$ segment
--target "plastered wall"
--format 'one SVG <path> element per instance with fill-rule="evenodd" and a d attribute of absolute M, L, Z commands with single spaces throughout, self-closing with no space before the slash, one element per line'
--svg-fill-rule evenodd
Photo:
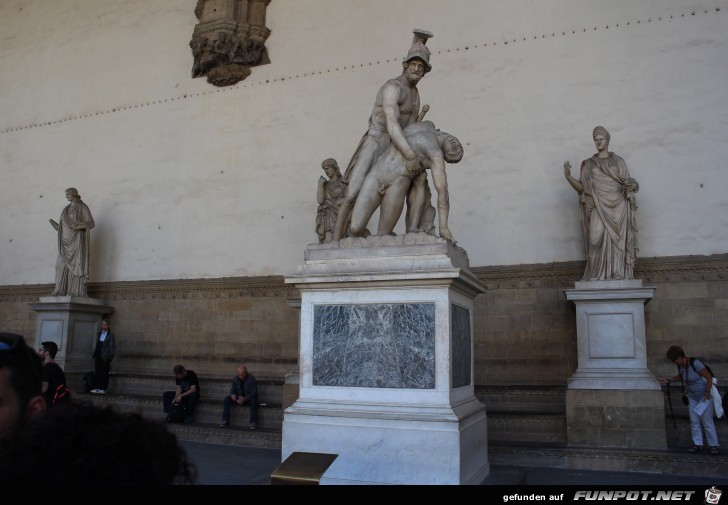
<path fill-rule="evenodd" d="M 56 1 L 8 0 L 0 3 L 0 202 L 0 286 L 52 283 L 56 252 L 56 234 L 48 222 L 65 207 L 64 189 L 75 185 L 94 214 L 91 282 L 108 282 L 285 275 L 296 270 L 307 244 L 315 241 L 316 184 L 322 159 L 333 157 L 345 166 L 366 126 L 375 93 L 384 81 L 398 75 L 415 27 L 431 30 L 432 70 L 419 84 L 422 101 L 432 106 L 427 118 L 460 138 L 466 150 L 463 162 L 448 167 L 451 230 L 476 267 L 581 260 L 577 195 L 563 178 L 562 163 L 569 159 L 574 167 L 594 152 L 591 129 L 599 123 L 611 130 L 611 149 L 623 157 L 640 185 L 638 218 L 640 257 L 709 255 L 728 251 L 727 157 L 728 3 L 724 0 L 548 0 L 397 0 L 272 0 L 267 14 L 269 65 L 254 68 L 251 77 L 235 86 L 220 89 L 190 76 L 192 57 L 188 45 L 195 23 L 195 0 Z"/>

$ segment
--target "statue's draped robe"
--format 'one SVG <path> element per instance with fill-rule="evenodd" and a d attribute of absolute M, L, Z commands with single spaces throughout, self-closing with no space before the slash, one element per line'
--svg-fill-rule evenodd
<path fill-rule="evenodd" d="M 64 208 L 60 216 L 58 234 L 58 257 L 56 265 L 56 286 L 52 296 L 87 296 L 86 285 L 89 273 L 90 241 L 90 229 L 94 227 L 94 221 L 88 206 L 80 200 L 74 204 L 70 204 Z M 74 230 L 72 225 L 85 223 L 88 229 Z"/>
<path fill-rule="evenodd" d="M 622 158 L 610 152 L 608 158 L 600 158 L 596 155 L 582 162 L 580 180 L 584 190 L 580 194 L 580 203 L 584 253 L 588 260 L 582 280 L 592 280 L 633 279 L 637 248 L 636 233 L 636 200 L 634 192 L 628 192 L 625 187 L 630 178 L 626 164 Z"/>
<path fill-rule="evenodd" d="M 316 222 L 316 231 L 319 237 L 319 242 L 322 243 L 326 242 L 326 232 L 334 233 L 336 221 L 339 211 L 339 206 L 338 202 L 344 197 L 345 191 L 345 187 L 340 178 L 333 180 L 329 179 L 325 184 L 325 199 L 323 203 L 318 206 Z"/>

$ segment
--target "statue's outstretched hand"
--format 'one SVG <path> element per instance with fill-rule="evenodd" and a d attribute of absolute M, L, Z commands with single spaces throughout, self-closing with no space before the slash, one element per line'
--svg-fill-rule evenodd
<path fill-rule="evenodd" d="M 564 175 L 567 177 L 571 175 L 571 166 L 569 161 L 566 161 L 563 166 L 564 168 Z"/>

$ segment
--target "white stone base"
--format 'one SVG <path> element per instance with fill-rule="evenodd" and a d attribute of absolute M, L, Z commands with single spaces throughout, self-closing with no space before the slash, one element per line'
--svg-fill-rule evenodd
<path fill-rule="evenodd" d="M 647 367 L 644 305 L 652 299 L 655 288 L 642 286 L 642 280 L 625 280 L 621 281 L 582 281 L 576 283 L 576 289 L 565 289 L 566 298 L 576 306 L 578 368 L 568 382 L 568 389 L 647 390 L 661 390 L 660 384 Z"/>
<path fill-rule="evenodd" d="M 376 405 L 335 405 L 298 401 L 284 413 L 282 461 L 296 451 L 338 454 L 337 458 L 319 481 L 322 485 L 331 484 L 379 485 L 383 484 L 410 485 L 480 484 L 489 474 L 489 464 L 487 458 L 487 424 L 485 408 L 479 401 L 473 399 L 453 409 L 448 407 L 408 406 L 397 407 Z"/>
<path fill-rule="evenodd" d="M 101 318 L 111 313 L 112 309 L 105 304 L 104 300 L 86 297 L 66 296 L 41 296 L 38 303 L 28 304 L 36 313 L 36 348 L 44 341 L 54 341 L 59 347 L 55 360 L 68 373 L 84 372 L 93 369 L 94 363 L 91 357 L 93 353 L 97 334 L 100 328 Z"/>
<path fill-rule="evenodd" d="M 487 422 L 485 406 L 474 396 L 472 300 L 486 289 L 470 271 L 466 251 L 442 239 L 422 234 L 409 234 L 405 236 L 342 240 L 334 243 L 308 246 L 300 270 L 285 280 L 301 290 L 300 389 L 298 398 L 284 413 L 282 451 L 283 462 L 294 452 L 334 454 L 338 456 L 321 478 L 320 484 L 481 484 L 490 471 L 487 453 Z"/>
<path fill-rule="evenodd" d="M 644 306 L 653 297 L 655 288 L 642 287 L 642 280 L 624 280 L 620 281 L 584 281 L 576 283 L 576 289 L 565 290 L 566 297 L 576 306 L 578 356 L 578 369 L 568 381 L 567 402 L 567 439 L 570 446 L 654 449 L 664 450 L 666 446 L 664 415 L 664 402 L 659 383 L 647 367 Z"/>

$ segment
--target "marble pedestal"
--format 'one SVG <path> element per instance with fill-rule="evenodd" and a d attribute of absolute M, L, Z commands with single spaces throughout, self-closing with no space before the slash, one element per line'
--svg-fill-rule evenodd
<path fill-rule="evenodd" d="M 567 436 L 569 445 L 578 446 L 616 447 L 650 449 L 666 449 L 664 405 L 660 384 L 647 367 L 644 306 L 653 297 L 655 288 L 642 286 L 642 280 L 577 282 L 574 289 L 565 290 L 566 298 L 576 306 L 578 361 L 578 369 L 568 381 L 567 401 Z"/>
<path fill-rule="evenodd" d="M 93 368 L 93 361 L 91 357 L 94 350 L 96 336 L 100 328 L 100 324 L 103 317 L 111 313 L 112 309 L 105 304 L 103 300 L 85 297 L 65 296 L 48 296 L 39 298 L 39 302 L 28 304 L 36 313 L 36 333 L 35 342 L 36 348 L 44 341 L 54 341 L 58 346 L 59 350 L 55 359 L 66 373 L 85 372 Z"/>
<path fill-rule="evenodd" d="M 321 479 L 321 484 L 480 484 L 490 471 L 487 455 L 487 421 L 485 407 L 474 397 L 472 320 L 473 299 L 485 289 L 469 270 L 466 252 L 442 239 L 419 233 L 395 237 L 350 238 L 329 244 L 313 244 L 305 250 L 305 261 L 296 274 L 286 278 L 286 283 L 293 284 L 301 291 L 300 390 L 298 399 L 284 411 L 282 461 L 295 452 L 329 453 L 339 455 Z"/>

